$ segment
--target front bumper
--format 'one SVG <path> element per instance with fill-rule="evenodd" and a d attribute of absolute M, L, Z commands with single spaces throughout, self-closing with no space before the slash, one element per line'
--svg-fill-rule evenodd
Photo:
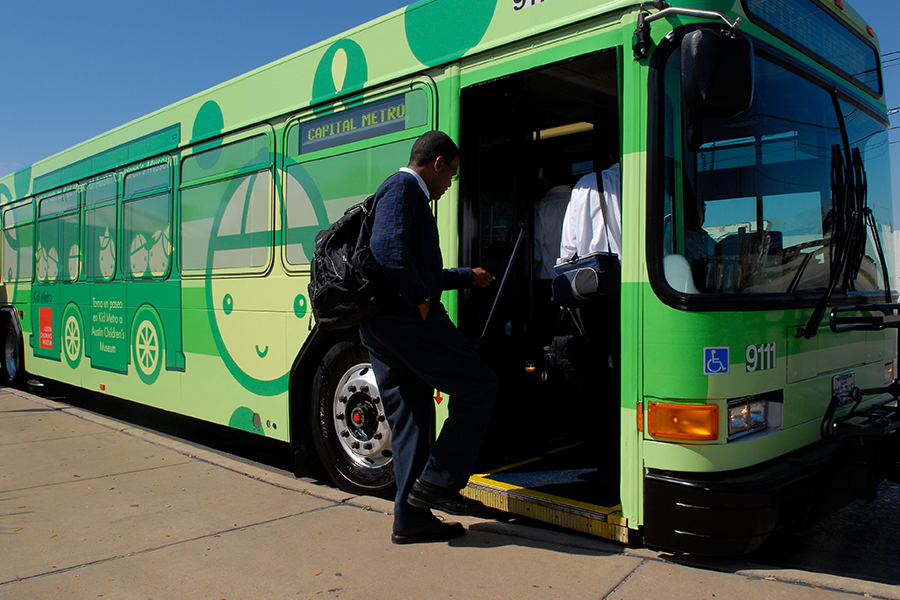
<path fill-rule="evenodd" d="M 774 533 L 790 528 L 801 527 L 840 508 L 856 498 L 874 499 L 874 488 L 886 478 L 897 479 L 900 456 L 900 436 L 896 432 L 861 442 L 821 442 L 755 467 L 722 473 L 693 473 L 651 470 L 644 476 L 644 543 L 651 548 L 669 551 L 710 555 L 734 555 L 753 551 Z"/>

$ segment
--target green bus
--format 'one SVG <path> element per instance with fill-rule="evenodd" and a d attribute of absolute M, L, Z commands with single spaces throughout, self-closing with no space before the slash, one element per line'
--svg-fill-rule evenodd
<path fill-rule="evenodd" d="M 459 181 L 434 205 L 445 264 L 482 265 L 503 280 L 485 290 L 447 292 L 442 302 L 502 378 L 501 393 L 479 464 L 464 493 L 498 509 L 618 541 L 678 552 L 729 554 L 752 551 L 772 535 L 860 498 L 873 498 L 879 483 L 898 474 L 897 306 L 887 265 L 894 265 L 886 109 L 877 37 L 845 0 L 476 0 L 424 0 L 129 123 L 0 180 L 2 223 L 2 377 L 9 386 L 42 377 L 283 441 L 294 447 L 299 474 L 317 457 L 337 486 L 353 493 L 386 494 L 393 485 L 391 437 L 368 359 L 355 331 L 325 332 L 312 319 L 307 292 L 315 236 L 407 162 L 414 138 L 437 128 L 457 139 L 463 156 Z M 565 311 L 551 301 L 549 282 L 538 277 L 533 250 L 535 209 L 552 177 L 565 185 L 616 164 L 621 172 L 621 283 L 600 302 Z M 435 429 L 453 400 L 435 390 Z M 584 332 L 571 328 L 578 314 L 593 324 Z M 544 360 L 564 346 L 571 362 Z"/>

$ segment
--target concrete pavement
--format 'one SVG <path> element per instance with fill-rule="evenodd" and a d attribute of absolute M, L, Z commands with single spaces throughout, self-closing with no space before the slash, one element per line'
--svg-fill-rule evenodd
<path fill-rule="evenodd" d="M 452 542 L 395 546 L 390 543 L 392 503 L 376 498 L 353 496 L 109 418 L 19 391 L 0 387 L 0 599 L 167 599 L 388 598 L 556 598 L 628 600 L 714 598 L 718 600 L 757 598 L 794 600 L 870 597 L 900 599 L 900 586 L 814 573 L 766 568 L 726 560 L 688 559 L 676 561 L 645 549 L 632 549 L 586 536 L 509 523 L 463 518 L 469 534 Z"/>

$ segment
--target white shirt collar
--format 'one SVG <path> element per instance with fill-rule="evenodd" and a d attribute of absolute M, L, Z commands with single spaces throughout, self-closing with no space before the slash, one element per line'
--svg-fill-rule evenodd
<path fill-rule="evenodd" d="M 399 171 L 408 173 L 414 176 L 418 183 L 420 187 L 430 202 L 431 199 L 430 193 L 424 181 L 418 173 L 411 169 L 407 167 L 400 167 Z"/>

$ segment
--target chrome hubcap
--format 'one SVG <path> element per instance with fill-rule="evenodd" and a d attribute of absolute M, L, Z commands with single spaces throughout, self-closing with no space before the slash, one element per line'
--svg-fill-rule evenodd
<path fill-rule="evenodd" d="M 342 377 L 336 391 L 333 403 L 333 416 L 335 429 L 343 449 L 353 462 L 364 468 L 381 468 L 392 461 L 391 433 L 379 394 L 371 364 L 365 363 L 354 366 Z"/>

